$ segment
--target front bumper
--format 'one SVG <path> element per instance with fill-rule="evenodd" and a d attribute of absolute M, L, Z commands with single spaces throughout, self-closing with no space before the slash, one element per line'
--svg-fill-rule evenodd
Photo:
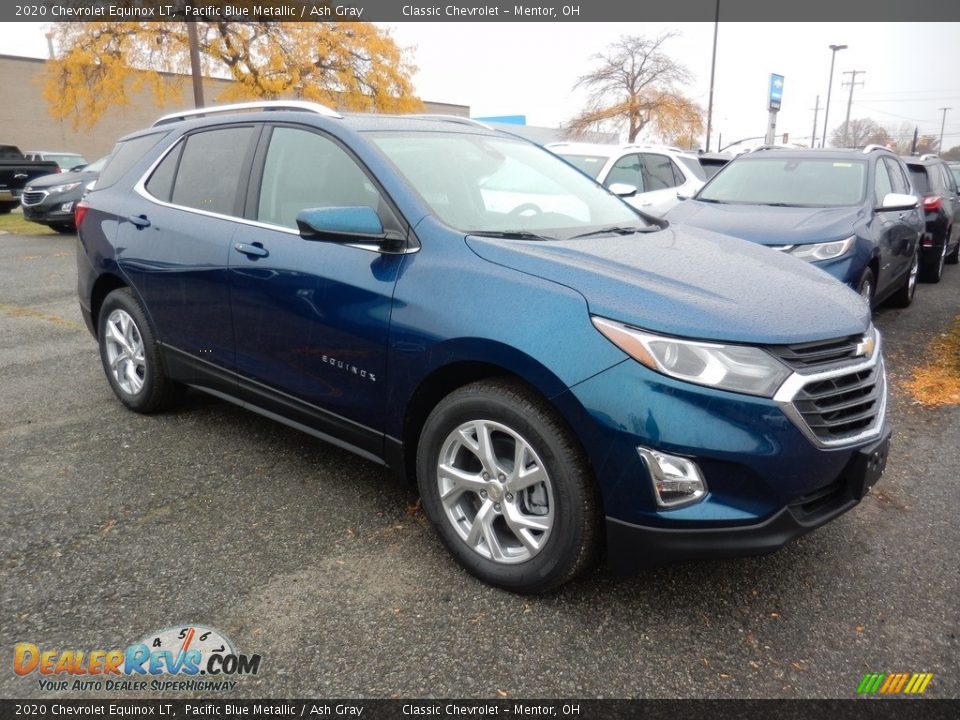
<path fill-rule="evenodd" d="M 852 508 L 863 495 L 864 460 L 880 450 L 883 460 L 890 431 L 885 422 L 886 387 L 879 341 L 870 359 L 845 364 L 842 379 L 855 375 L 877 385 L 876 392 L 859 385 L 852 388 L 859 398 L 875 403 L 876 412 L 868 425 L 831 438 L 816 434 L 804 420 L 812 417 L 819 423 L 827 416 L 810 416 L 809 397 L 833 382 L 834 370 L 810 371 L 784 384 L 784 397 L 769 398 L 750 396 L 689 384 L 654 372 L 630 359 L 571 388 L 569 392 L 587 417 L 571 420 L 588 454 L 597 479 L 607 517 L 608 551 L 613 567 L 629 568 L 695 558 L 767 553 Z M 639 446 L 695 461 L 708 490 L 701 500 L 673 508 L 658 505 L 648 469 L 638 453 Z"/>
<path fill-rule="evenodd" d="M 613 573 L 630 574 L 642 569 L 688 560 L 735 557 L 769 554 L 796 538 L 825 524 L 856 506 L 882 474 L 887 458 L 891 431 L 887 428 L 878 441 L 854 455 L 834 481 L 810 495 L 800 498 L 759 523 L 718 528 L 659 528 L 631 524 L 611 517 L 606 517 L 607 565 Z"/>
<path fill-rule="evenodd" d="M 39 204 L 31 205 L 21 204 L 22 211 L 25 219 L 42 224 L 67 224 L 71 225 L 75 222 L 73 209 L 78 199 L 71 196 L 64 195 L 53 198 L 49 197 Z M 70 206 L 70 210 L 61 210 L 68 202 Z"/>

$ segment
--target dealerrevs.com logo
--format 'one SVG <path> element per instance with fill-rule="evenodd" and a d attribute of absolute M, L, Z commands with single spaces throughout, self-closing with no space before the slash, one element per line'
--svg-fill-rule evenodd
<path fill-rule="evenodd" d="M 237 685 L 237 677 L 255 675 L 259 672 L 262 657 L 258 654 L 249 655 L 238 653 L 231 642 L 216 629 L 195 625 L 183 625 L 169 628 L 150 634 L 125 649 L 93 650 L 46 648 L 27 642 L 18 643 L 14 648 L 13 669 L 18 676 L 36 676 L 40 691 L 230 691 Z"/>

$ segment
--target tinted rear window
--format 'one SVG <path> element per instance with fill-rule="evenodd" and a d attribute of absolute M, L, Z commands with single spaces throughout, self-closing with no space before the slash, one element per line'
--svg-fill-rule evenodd
<path fill-rule="evenodd" d="M 926 168 L 918 165 L 909 165 L 910 176 L 914 187 L 918 193 L 929 193 L 931 188 L 930 182 L 928 177 Z"/>
<path fill-rule="evenodd" d="M 239 187 L 243 179 L 242 174 L 246 153 L 254 131 L 252 126 L 203 131 L 189 136 L 180 159 L 170 201 L 174 204 L 225 215 L 232 215 L 238 212 Z"/>
<path fill-rule="evenodd" d="M 158 132 L 122 141 L 116 145 L 100 175 L 96 185 L 97 189 L 102 189 L 113 185 L 135 165 L 151 147 L 152 148 L 167 132 Z"/>

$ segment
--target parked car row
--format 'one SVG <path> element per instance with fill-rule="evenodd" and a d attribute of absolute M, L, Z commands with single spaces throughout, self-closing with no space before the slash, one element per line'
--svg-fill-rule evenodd
<path fill-rule="evenodd" d="M 61 233 L 75 233 L 75 207 L 85 193 L 92 189 L 107 158 L 103 157 L 94 162 L 72 171 L 35 178 L 24 188 L 20 199 L 23 215 L 27 220 L 48 226 Z"/>
<path fill-rule="evenodd" d="M 696 221 L 671 223 L 640 211 L 556 155 L 530 142 L 465 119 L 346 115 L 312 103 L 266 101 L 170 115 L 118 142 L 91 193 L 77 205 L 79 296 L 84 321 L 98 342 L 105 378 L 120 402 L 135 412 L 154 413 L 174 403 L 185 385 L 209 392 L 415 477 L 425 512 L 454 558 L 478 578 L 516 592 L 541 592 L 574 578 L 602 555 L 621 571 L 686 559 L 766 553 L 852 509 L 883 473 L 890 439 L 882 342 L 863 299 L 812 265 L 827 261 L 849 273 L 872 253 L 870 243 L 889 244 L 875 277 L 884 291 L 910 279 L 922 226 L 901 162 L 882 152 L 794 157 L 765 152 L 727 165 L 684 207 L 728 210 L 757 203 L 784 228 L 832 230 L 779 251 L 696 226 Z M 704 182 L 696 155 L 636 146 L 626 152 L 566 147 L 591 176 L 644 208 Z M 800 177 L 805 196 L 789 195 L 790 182 Z M 882 230 L 903 215 L 903 235 Z M 753 170 L 769 181 L 759 190 Z"/>

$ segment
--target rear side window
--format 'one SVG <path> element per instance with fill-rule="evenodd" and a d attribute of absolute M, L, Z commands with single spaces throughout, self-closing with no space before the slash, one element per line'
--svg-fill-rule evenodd
<path fill-rule="evenodd" d="M 657 154 L 643 154 L 643 175 L 645 191 L 650 191 L 675 187 L 683 183 L 682 173 L 676 168 L 669 157 Z M 676 180 L 679 175 L 680 181 Z"/>
<path fill-rule="evenodd" d="M 215 129 L 196 133 L 188 137 L 181 155 L 171 195 L 171 202 L 177 205 L 225 215 L 239 215 L 238 199 L 240 186 L 243 181 L 243 169 L 254 130 L 252 126 Z"/>
<path fill-rule="evenodd" d="M 97 181 L 97 190 L 113 185 L 124 175 L 153 147 L 166 135 L 165 131 L 141 136 L 117 143 Z"/>

